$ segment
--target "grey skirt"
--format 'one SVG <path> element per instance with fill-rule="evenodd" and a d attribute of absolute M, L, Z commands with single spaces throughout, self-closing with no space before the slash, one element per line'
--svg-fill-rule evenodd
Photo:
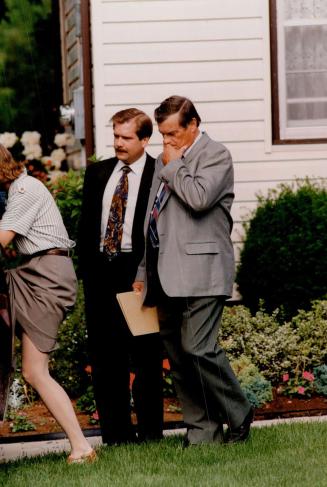
<path fill-rule="evenodd" d="M 66 314 L 75 304 L 77 287 L 77 281 L 72 262 L 69 257 L 54 255 L 41 255 L 33 258 L 19 267 L 5 271 L 8 285 L 13 326 L 19 324 L 39 351 L 48 353 L 55 349 L 56 345 L 58 329 Z"/>

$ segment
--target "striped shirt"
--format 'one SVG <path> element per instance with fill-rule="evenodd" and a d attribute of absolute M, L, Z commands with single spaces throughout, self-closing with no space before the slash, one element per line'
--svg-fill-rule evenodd
<path fill-rule="evenodd" d="M 61 215 L 51 194 L 42 182 L 35 178 L 27 175 L 25 170 L 18 178 L 11 183 L 9 190 L 6 210 L 0 222 L 0 230 L 8 230 L 16 233 L 15 241 L 19 254 L 29 254 L 52 248 L 63 248 L 68 249 L 75 246 L 75 242 L 69 239 L 67 232 L 62 219 Z"/>

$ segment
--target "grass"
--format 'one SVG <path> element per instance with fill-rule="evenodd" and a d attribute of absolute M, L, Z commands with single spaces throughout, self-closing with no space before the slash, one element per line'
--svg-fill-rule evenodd
<path fill-rule="evenodd" d="M 53 455 L 16 461 L 0 466 L 0 486 L 11 487 L 145 487 L 188 487 L 192 486 L 247 487 L 327 487 L 327 423 L 287 424 L 252 430 L 251 437 L 247 443 L 232 446 L 206 445 L 183 449 L 181 437 L 169 437 L 158 443 L 115 447 L 102 447 L 99 452 L 99 459 L 94 465 L 66 465 L 64 455 Z"/>

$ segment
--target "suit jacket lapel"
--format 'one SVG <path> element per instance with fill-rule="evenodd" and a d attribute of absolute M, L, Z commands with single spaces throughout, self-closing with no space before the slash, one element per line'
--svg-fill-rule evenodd
<path fill-rule="evenodd" d="M 114 158 L 107 160 L 107 164 L 103 165 L 103 166 L 99 172 L 98 177 L 98 193 L 102 200 L 105 189 L 109 179 L 119 159 L 115 158 Z"/>
<path fill-rule="evenodd" d="M 206 132 L 203 132 L 201 137 L 198 141 L 190 151 L 184 158 L 185 164 L 187 164 L 195 158 L 199 152 L 201 152 L 210 139 Z"/>

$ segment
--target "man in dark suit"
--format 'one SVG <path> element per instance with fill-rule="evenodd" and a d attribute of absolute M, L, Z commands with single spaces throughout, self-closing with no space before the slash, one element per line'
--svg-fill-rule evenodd
<path fill-rule="evenodd" d="M 190 444 L 226 441 L 230 443 L 247 440 L 253 416 L 252 408 L 243 393 L 224 352 L 217 342 L 218 331 L 226 297 L 231 295 L 234 278 L 234 256 L 231 238 L 232 220 L 230 213 L 233 197 L 233 169 L 231 157 L 227 149 L 198 128 L 201 120 L 192 102 L 185 97 L 173 96 L 162 102 L 154 113 L 163 141 L 163 153 L 157 158 L 145 224 L 146 246 L 145 258 L 140 266 L 133 286 L 136 291 L 144 291 L 145 304 L 157 304 L 160 321 L 160 331 L 168 354 L 177 391 L 182 405 L 184 420 L 187 425 L 187 438 Z M 227 435 L 223 434 L 223 422 L 228 425 Z"/>
<path fill-rule="evenodd" d="M 144 251 L 143 225 L 154 168 L 154 159 L 144 152 L 152 133 L 152 121 L 146 114 L 135 108 L 131 108 L 116 113 L 112 118 L 116 157 L 88 165 L 85 176 L 79 240 L 80 262 L 84 286 L 86 315 L 89 345 L 95 394 L 104 444 L 110 444 L 157 439 L 162 437 L 163 410 L 162 397 L 162 363 L 160 338 L 158 333 L 132 337 L 116 300 L 117 293 L 131 290 L 136 271 Z M 138 437 L 136 438 L 131 419 L 130 370 L 135 372 L 133 387 L 133 398 L 138 424 Z"/>

